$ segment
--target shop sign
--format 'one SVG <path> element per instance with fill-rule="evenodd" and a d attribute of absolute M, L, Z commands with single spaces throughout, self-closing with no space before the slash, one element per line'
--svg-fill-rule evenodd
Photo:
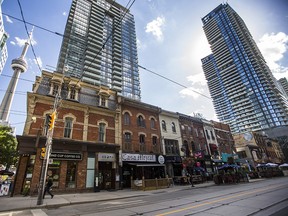
<path fill-rule="evenodd" d="M 113 153 L 98 153 L 98 161 L 102 161 L 113 162 L 116 160 L 115 154 Z"/>
<path fill-rule="evenodd" d="M 82 154 L 80 153 L 68 153 L 64 152 L 66 153 L 62 152 L 53 152 L 50 154 L 50 158 L 52 159 L 59 160 L 82 160 Z"/>
<path fill-rule="evenodd" d="M 150 155 L 140 154 L 136 154 L 122 153 L 122 161 L 139 162 L 156 162 L 156 155 Z"/>
<path fill-rule="evenodd" d="M 159 165 L 160 164 L 164 164 L 165 163 L 165 159 L 163 155 L 159 155 L 158 158 Z"/>

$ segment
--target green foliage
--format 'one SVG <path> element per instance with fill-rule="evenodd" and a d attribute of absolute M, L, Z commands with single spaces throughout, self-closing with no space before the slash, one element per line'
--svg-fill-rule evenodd
<path fill-rule="evenodd" d="M 16 165 L 16 164 L 18 160 L 17 141 L 15 137 L 13 136 L 11 127 L 3 126 L 0 125 L 0 164 L 3 164 L 8 170 L 11 165 Z"/>

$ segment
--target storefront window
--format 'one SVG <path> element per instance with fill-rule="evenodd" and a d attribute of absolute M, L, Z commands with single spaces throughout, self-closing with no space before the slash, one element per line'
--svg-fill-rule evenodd
<path fill-rule="evenodd" d="M 87 171 L 86 184 L 86 188 L 90 188 L 94 186 L 94 182 L 95 166 L 95 157 L 93 157 L 92 155 L 88 157 L 87 164 Z"/>
<path fill-rule="evenodd" d="M 66 183 L 66 187 L 69 188 L 75 188 L 76 186 L 76 180 L 75 182 L 76 174 L 76 167 L 77 163 L 73 161 L 68 161 L 67 164 L 67 168 Z"/>
<path fill-rule="evenodd" d="M 57 187 L 59 186 L 60 174 L 60 166 L 61 162 L 57 160 L 53 160 L 53 163 L 48 165 L 48 167 L 47 176 L 48 176 L 53 179 L 53 187 Z"/>
<path fill-rule="evenodd" d="M 34 167 L 35 159 L 35 155 L 30 155 L 29 158 L 28 166 L 27 167 L 25 179 L 23 187 L 23 192 L 22 190 L 23 195 L 28 195 L 28 194 L 30 190 L 30 186 L 32 178 L 33 171 Z"/>

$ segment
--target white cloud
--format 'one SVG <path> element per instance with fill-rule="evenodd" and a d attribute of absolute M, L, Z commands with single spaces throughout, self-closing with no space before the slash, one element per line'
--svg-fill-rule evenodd
<path fill-rule="evenodd" d="M 28 39 L 22 39 L 18 37 L 15 37 L 15 41 L 11 41 L 10 43 L 14 45 L 18 45 L 20 47 L 24 46 L 24 45 L 27 40 Z M 33 46 L 37 44 L 37 43 L 32 37 L 32 44 Z"/>
<path fill-rule="evenodd" d="M 13 23 L 13 22 L 10 18 L 10 16 L 9 18 L 6 14 L 5 16 L 6 20 L 8 23 Z"/>
<path fill-rule="evenodd" d="M 62 15 L 65 16 L 67 15 L 67 12 L 63 12 Z"/>
<path fill-rule="evenodd" d="M 283 58 L 288 49 L 288 35 L 282 32 L 278 32 L 277 34 L 273 33 L 269 34 L 267 33 L 262 36 L 259 41 L 258 46 L 266 61 L 269 67 L 272 71 L 275 77 L 278 79 L 286 75 L 287 77 L 288 73 L 288 67 L 281 65 L 281 61 Z"/>
<path fill-rule="evenodd" d="M 165 22 L 165 18 L 163 17 L 157 17 L 156 19 L 148 23 L 147 23 L 145 31 L 147 33 L 152 33 L 153 37 L 154 35 L 158 41 L 162 41 L 163 39 L 163 34 L 162 29 L 164 26 Z"/>
<path fill-rule="evenodd" d="M 188 97 L 192 97 L 194 99 L 198 99 L 200 95 L 202 98 L 201 94 L 203 94 L 204 90 L 203 88 L 199 88 L 189 87 L 187 88 L 186 88 L 182 90 L 179 92 L 182 98 L 184 98 L 188 96 Z"/>
<path fill-rule="evenodd" d="M 197 84 L 202 86 L 206 86 L 207 84 L 204 73 L 199 73 L 195 75 L 191 75 L 187 77 L 188 81 L 189 81 L 193 84 L 191 85 Z"/>

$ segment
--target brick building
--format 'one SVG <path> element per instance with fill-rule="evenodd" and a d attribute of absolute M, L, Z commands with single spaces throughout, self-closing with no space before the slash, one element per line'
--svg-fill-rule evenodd
<path fill-rule="evenodd" d="M 117 132 L 120 129 L 119 120 L 120 113 L 116 105 L 116 94 L 112 90 L 83 83 L 76 79 L 65 77 L 61 74 L 56 72 L 52 73 L 46 71 L 42 71 L 42 77 L 37 77 L 33 88 L 33 92 L 27 94 L 27 119 L 22 136 L 17 136 L 20 158 L 13 194 L 20 194 L 28 191 L 31 195 L 37 192 L 37 187 L 39 182 L 46 140 L 48 115 L 52 113 L 56 94 L 61 88 L 61 100 L 57 109 L 57 116 L 55 124 L 52 145 L 52 152 L 50 158 L 47 175 L 53 178 L 53 186 L 55 192 L 72 192 L 93 191 L 97 178 L 97 185 L 99 189 L 113 189 L 119 187 L 119 165 L 118 167 L 120 144 L 120 138 Z"/>
<path fill-rule="evenodd" d="M 122 167 L 123 187 L 131 187 L 131 180 L 151 179 L 160 178 L 164 178 L 166 174 L 165 165 L 165 160 L 162 154 L 161 143 L 161 136 L 159 124 L 159 114 L 161 110 L 160 108 L 134 100 L 122 97 L 118 97 L 119 108 L 121 111 L 121 126 L 122 148 L 122 152 L 120 156 L 120 163 Z"/>

